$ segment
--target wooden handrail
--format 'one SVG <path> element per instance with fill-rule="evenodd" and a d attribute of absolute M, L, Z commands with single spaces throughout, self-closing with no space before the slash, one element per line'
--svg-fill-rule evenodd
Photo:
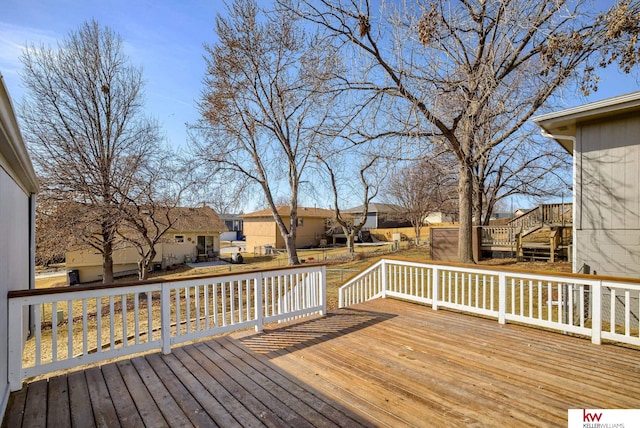
<path fill-rule="evenodd" d="M 173 283 L 179 283 L 185 281 L 189 281 L 205 279 L 212 279 L 237 275 L 242 275 L 260 273 L 276 272 L 281 270 L 302 269 L 317 266 L 326 266 L 328 263 L 305 263 L 304 265 L 259 269 L 235 272 L 230 274 L 228 272 L 202 275 L 187 276 L 183 277 L 166 279 L 167 278 L 154 278 L 146 280 L 135 281 L 119 283 L 84 285 L 64 286 L 36 289 L 14 290 L 8 292 L 8 298 L 14 298 L 34 296 L 39 296 L 80 291 L 107 290 L 134 286 L 154 284 Z"/>
<path fill-rule="evenodd" d="M 253 327 L 260 332 L 265 323 L 278 322 L 301 317 L 326 313 L 326 268 L 324 264 L 306 265 L 292 267 L 257 270 L 225 274 L 134 282 L 118 284 L 60 287 L 49 289 L 15 291 L 8 293 L 8 319 L 11 326 L 7 339 L 9 384 L 12 391 L 19 389 L 23 379 L 56 371 L 157 349 L 169 354 L 173 345 L 235 330 Z M 29 355 L 34 357 L 28 365 L 23 365 L 24 333 L 27 329 L 31 331 Z M 24 325 L 26 312 L 33 314 L 29 325 Z M 43 357 L 43 349 L 52 350 L 49 356 Z M 60 314 L 67 320 L 61 325 Z M 93 346 L 99 351 L 90 352 Z"/>
<path fill-rule="evenodd" d="M 640 293 L 640 279 L 603 277 L 553 272 L 530 272 L 510 269 L 438 262 L 423 263 L 384 258 L 349 280 L 339 290 L 340 307 L 345 307 L 376 298 L 398 298 L 431 306 L 434 310 L 441 308 L 464 312 L 484 317 L 497 318 L 499 323 L 514 322 L 531 326 L 590 337 L 594 344 L 600 344 L 602 339 L 639 346 L 640 342 L 637 331 L 640 327 L 637 311 L 638 305 L 628 297 Z M 603 299 L 609 299 L 609 303 L 602 305 Z M 617 298 L 623 295 L 627 298 Z"/>

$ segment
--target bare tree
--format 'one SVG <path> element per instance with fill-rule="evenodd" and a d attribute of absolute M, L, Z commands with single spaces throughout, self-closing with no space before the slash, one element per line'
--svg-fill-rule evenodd
<path fill-rule="evenodd" d="M 62 263 L 65 259 L 65 253 L 73 242 L 71 238 L 73 234 L 64 218 L 64 214 L 61 212 L 64 208 L 53 199 L 41 194 L 36 200 L 35 239 L 36 246 L 35 253 L 35 261 L 37 265 L 47 266 L 52 263 Z"/>
<path fill-rule="evenodd" d="M 179 207 L 182 195 L 191 187 L 193 183 L 172 160 L 174 156 L 169 150 L 164 151 L 159 147 L 145 165 L 140 168 L 126 192 L 116 189 L 115 197 L 122 201 L 118 204 L 122 221 L 117 230 L 118 237 L 135 248 L 138 254 L 138 274 L 140 280 L 147 279 L 149 267 L 157 255 L 156 245 L 166 240 L 165 235 L 173 228 L 176 223 L 185 217 L 197 215 L 197 211 Z"/>
<path fill-rule="evenodd" d="M 396 133 L 420 137 L 442 144 L 457 157 L 458 165 L 459 215 L 460 222 L 459 260 L 473 263 L 471 240 L 474 173 L 477 163 L 495 147 L 504 143 L 562 86 L 573 82 L 585 91 L 597 89 L 595 68 L 617 61 L 628 71 L 638 60 L 639 7 L 637 2 L 621 1 L 601 15 L 594 15 L 586 1 L 522 0 L 493 1 L 477 0 L 454 2 L 447 0 L 404 2 L 382 1 L 379 9 L 373 10 L 370 0 L 303 0 L 289 10 L 322 27 L 337 39 L 354 59 L 361 58 L 361 69 L 366 71 L 368 79 L 344 76 L 354 90 L 368 91 L 404 103 L 399 115 L 402 121 L 395 129 Z M 388 128 L 379 132 L 386 134 L 391 132 Z"/>
<path fill-rule="evenodd" d="M 122 201 L 116 198 L 116 189 L 126 194 L 137 172 L 159 138 L 157 125 L 142 115 L 142 94 L 143 80 L 141 70 L 128 64 L 128 60 L 123 51 L 122 39 L 107 27 L 102 27 L 94 20 L 82 25 L 59 43 L 56 48 L 31 46 L 25 50 L 21 59 L 24 65 L 23 81 L 29 92 L 22 106 L 21 113 L 24 134 L 44 187 L 42 194 L 56 202 L 70 202 L 57 213 L 65 215 L 63 221 L 72 228 L 73 238 L 98 251 L 103 256 L 103 283 L 113 282 L 113 246 L 118 225 L 121 219 L 118 206 Z"/>
<path fill-rule="evenodd" d="M 479 158 L 474 170 L 474 189 L 476 193 L 474 200 L 474 216 L 479 224 L 487 225 L 496 207 L 500 202 L 514 195 L 519 195 L 540 198 L 559 195 L 567 189 L 571 180 L 571 156 L 554 143 L 534 136 L 532 128 L 528 128 L 525 132 L 519 132 L 503 144 L 485 152 L 483 156 Z"/>
<path fill-rule="evenodd" d="M 362 214 L 358 217 L 340 210 L 340 199 L 345 189 L 341 192 L 341 180 L 338 166 L 340 162 L 336 159 L 336 155 L 340 157 L 345 156 L 345 152 L 337 152 L 333 157 L 326 154 L 317 158 L 329 175 L 333 198 L 334 216 L 332 220 L 344 233 L 347 241 L 347 247 L 350 254 L 354 254 L 355 248 L 354 244 L 356 238 L 366 223 L 369 204 L 378 194 L 380 186 L 386 175 L 383 168 L 378 168 L 382 161 L 381 156 L 373 154 L 357 156 L 353 155 L 350 161 L 359 163 L 357 180 L 361 186 L 356 190 L 353 185 L 347 186 L 346 190 L 352 197 L 354 193 L 360 193 L 362 200 Z M 347 181 L 355 181 L 355 177 L 349 174 Z M 353 170 L 353 164 L 349 164 L 349 169 Z"/>
<path fill-rule="evenodd" d="M 221 171 L 214 169 L 207 169 L 210 163 L 205 163 L 196 173 L 193 184 L 185 194 L 185 200 L 189 200 L 189 205 L 194 206 L 200 204 L 205 204 L 213 209 L 219 214 L 236 214 L 241 212 L 244 206 L 249 200 L 253 183 L 249 182 L 244 176 L 230 171 Z"/>
<path fill-rule="evenodd" d="M 208 67 L 202 99 L 199 106 L 202 119 L 193 129 L 197 147 L 197 158 L 211 163 L 214 169 L 236 173 L 260 187 L 286 245 L 290 264 L 299 264 L 295 243 L 298 218 L 298 191 L 314 147 L 322 142 L 322 135 L 317 131 L 329 121 L 328 113 L 333 97 L 328 85 L 337 69 L 335 59 L 322 40 L 304 31 L 295 17 L 281 11 L 264 12 L 253 0 L 236 0 L 230 7 L 227 17 L 216 16 L 216 30 L 219 41 L 206 47 Z M 277 210 L 276 198 L 283 188 L 288 195 L 290 220 L 287 225 Z"/>
<path fill-rule="evenodd" d="M 387 200 L 404 208 L 403 218 L 411 223 L 415 231 L 416 237 L 416 244 L 419 244 L 422 228 L 428 215 L 439 211 L 449 213 L 456 208 L 457 193 L 456 188 L 455 160 L 446 153 L 439 156 L 427 157 L 409 164 L 401 168 L 393 174 L 384 191 Z"/>

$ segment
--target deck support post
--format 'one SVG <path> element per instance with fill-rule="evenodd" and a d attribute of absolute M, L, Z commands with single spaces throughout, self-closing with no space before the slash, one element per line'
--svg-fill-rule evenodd
<path fill-rule="evenodd" d="M 166 355 L 171 353 L 171 331 L 170 333 L 171 325 L 170 317 L 171 311 L 171 301 L 170 303 L 171 295 L 170 291 L 171 289 L 169 283 L 163 283 L 161 290 L 161 339 L 162 353 Z M 179 324 L 175 328 L 180 329 Z M 179 293 L 178 288 L 175 293 Z"/>
<path fill-rule="evenodd" d="M 439 281 L 440 271 L 436 265 L 432 270 L 432 310 L 438 310 L 439 294 Z"/>
<path fill-rule="evenodd" d="M 22 361 L 24 337 L 24 315 L 21 302 L 17 299 L 9 299 L 8 310 L 8 318 L 10 325 L 8 332 L 8 378 L 10 390 L 13 392 L 22 389 Z"/>
<path fill-rule="evenodd" d="M 506 274 L 502 273 L 499 273 L 498 278 L 499 278 L 498 287 L 499 296 L 498 305 L 498 320 L 499 324 L 505 324 L 506 322 Z"/>
<path fill-rule="evenodd" d="M 255 327 L 256 332 L 263 332 L 263 317 L 264 317 L 262 304 L 263 298 L 263 276 L 260 274 L 259 276 L 253 279 L 254 283 L 254 291 L 255 321 L 256 322 Z"/>
<path fill-rule="evenodd" d="M 320 305 L 322 309 L 320 314 L 324 316 L 327 314 L 327 308 L 326 289 L 327 291 L 326 282 L 326 266 L 322 266 L 319 274 L 320 286 L 319 284 L 320 289 L 319 291 L 320 293 L 321 305 Z"/>
<path fill-rule="evenodd" d="M 380 263 L 380 267 L 381 283 L 381 295 L 382 299 L 387 297 L 388 283 L 387 272 L 388 274 L 387 264 L 386 260 L 382 259 Z"/>
<path fill-rule="evenodd" d="M 602 282 L 598 281 L 592 285 L 591 302 L 591 316 L 592 322 L 591 335 L 592 343 L 599 345 L 601 344 L 602 327 Z"/>

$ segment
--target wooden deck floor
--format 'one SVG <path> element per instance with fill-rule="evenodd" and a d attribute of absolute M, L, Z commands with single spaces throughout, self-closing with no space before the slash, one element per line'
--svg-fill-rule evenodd
<path fill-rule="evenodd" d="M 514 325 L 501 326 L 497 322 L 387 299 L 374 301 L 346 310 L 339 310 L 324 317 L 266 330 L 262 333 L 245 332 L 174 349 L 171 355 L 152 354 L 32 383 L 12 395 L 2 426 L 10 427 L 121 426 L 126 427 L 235 426 L 567 426 L 567 408 L 640 408 L 640 351 L 607 345 L 597 346 L 585 340 Z"/>

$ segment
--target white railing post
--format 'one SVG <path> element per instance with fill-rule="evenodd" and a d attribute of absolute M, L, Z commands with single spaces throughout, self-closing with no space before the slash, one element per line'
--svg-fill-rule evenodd
<path fill-rule="evenodd" d="M 255 321 L 256 319 L 255 332 L 263 332 L 263 319 L 264 318 L 262 302 L 263 302 L 263 278 L 262 274 L 258 274 L 258 276 L 253 279 L 254 289 Z"/>
<path fill-rule="evenodd" d="M 386 295 L 388 287 L 387 271 L 388 271 L 387 267 L 387 263 L 384 259 L 380 261 L 381 277 L 381 295 L 382 299 L 387 297 Z"/>
<path fill-rule="evenodd" d="M 19 299 L 10 299 L 8 303 L 8 322 L 10 327 L 8 330 L 8 379 L 11 392 L 21 390 L 22 384 L 22 368 L 23 340 L 24 318 L 22 305 Z"/>
<path fill-rule="evenodd" d="M 434 266 L 432 270 L 432 310 L 438 310 L 440 281 L 439 280 L 440 275 L 440 271 L 438 267 Z"/>
<path fill-rule="evenodd" d="M 161 341 L 162 353 L 166 355 L 171 353 L 171 334 L 170 330 L 171 328 L 171 302 L 170 283 L 163 283 L 161 286 Z M 180 325 L 176 325 L 176 329 L 180 329 Z M 176 288 L 176 294 L 178 291 Z"/>
<path fill-rule="evenodd" d="M 597 344 L 601 344 L 602 324 L 602 306 L 601 308 L 602 285 L 601 281 L 599 281 L 592 285 L 591 302 L 591 310 L 592 326 L 591 330 L 592 338 L 592 343 Z"/>
<path fill-rule="evenodd" d="M 319 277 L 320 281 L 319 288 L 321 303 L 321 315 L 326 315 L 327 311 L 326 286 L 326 266 L 322 265 L 319 273 Z"/>
<path fill-rule="evenodd" d="M 506 274 L 502 273 L 498 274 L 499 279 L 498 286 L 499 290 L 498 309 L 498 320 L 499 324 L 505 324 L 506 322 Z"/>

